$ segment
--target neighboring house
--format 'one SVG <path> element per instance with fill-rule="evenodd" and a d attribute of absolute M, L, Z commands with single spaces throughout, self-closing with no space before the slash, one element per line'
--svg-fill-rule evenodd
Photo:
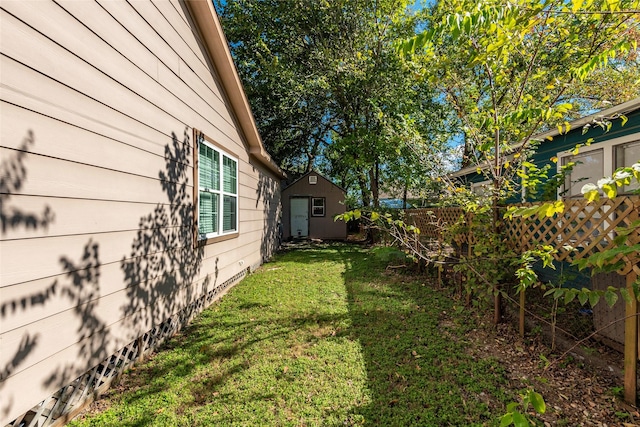
<path fill-rule="evenodd" d="M 344 240 L 347 236 L 347 224 L 343 221 L 334 221 L 335 216 L 345 212 L 345 204 L 346 191 L 315 171 L 306 174 L 282 190 L 283 222 L 283 238 L 287 240 L 291 238 L 307 238 L 337 240 Z"/>
<path fill-rule="evenodd" d="M 611 176 L 615 168 L 632 165 L 640 159 L 640 97 L 627 102 L 571 122 L 569 132 L 561 134 L 557 128 L 534 136 L 533 139 L 542 141 L 530 161 L 541 168 L 548 163 L 552 166 L 551 174 L 569 162 L 576 162 L 575 166 L 558 193 L 569 198 L 582 197 L 581 188 L 587 182 L 594 183 L 602 177 Z M 482 174 L 477 173 L 477 166 L 470 166 L 450 175 L 455 178 L 467 183 L 474 192 L 483 193 L 490 189 L 492 183 Z M 611 128 L 607 131 L 595 123 L 604 119 L 611 119 Z M 581 146 L 577 154 L 572 153 L 577 144 L 584 144 L 589 139 L 593 139 L 592 144 Z M 628 193 L 636 187 L 623 188 L 622 193 Z M 620 115 L 625 116 L 628 120 L 624 125 Z M 590 125 L 585 133 L 584 125 Z"/>
<path fill-rule="evenodd" d="M 628 167 L 640 160 L 640 97 L 627 102 L 571 122 L 569 132 L 561 134 L 558 128 L 536 135 L 532 138 L 542 141 L 529 161 L 540 168 L 551 164 L 550 176 L 569 162 L 575 162 L 573 169 L 559 189 L 557 197 L 567 199 L 583 197 L 581 191 L 583 185 L 588 182 L 593 183 L 606 176 L 610 176 L 618 167 Z M 580 271 L 570 263 L 555 261 L 556 270 L 537 268 L 540 280 L 544 282 L 559 280 L 560 271 L 564 274 L 564 285 L 579 288 L 590 285 L 592 289 L 606 290 L 609 286 L 625 287 L 625 277 L 614 273 L 590 275 L 590 271 Z M 624 322 L 618 321 L 624 317 L 624 303 L 620 302 L 611 311 L 604 303 L 594 307 L 594 321 L 599 330 L 599 335 L 610 343 L 624 343 Z M 477 172 L 477 166 L 462 169 L 451 176 L 469 185 L 472 191 L 481 194 L 490 192 L 492 184 L 484 175 Z M 637 184 L 619 188 L 619 194 L 629 194 L 637 188 Z M 611 125 L 610 130 L 597 124 L 609 120 Z M 520 202 L 524 197 L 524 193 L 519 200 L 511 200 L 508 202 Z M 578 150 L 574 150 L 578 144 L 582 144 Z M 591 139 L 590 145 L 585 144 Z M 515 150 L 520 145 L 514 145 Z"/>
<path fill-rule="evenodd" d="M 403 190 L 399 190 L 388 185 L 386 185 L 385 191 L 380 192 L 378 201 L 380 208 L 393 209 L 403 209 L 416 207 L 413 202 L 420 202 L 421 198 L 411 193 L 406 192 Z"/>
<path fill-rule="evenodd" d="M 285 176 L 265 152 L 211 0 L 159 0 L 155 1 L 4 1 L 0 4 L 1 96 L 0 189 L 1 229 L 0 242 L 0 426 L 18 418 L 16 424 L 45 425 L 73 410 L 68 403 L 92 395 L 94 388 L 107 384 L 113 373 L 175 331 L 275 252 L 280 212 L 280 182 Z"/>

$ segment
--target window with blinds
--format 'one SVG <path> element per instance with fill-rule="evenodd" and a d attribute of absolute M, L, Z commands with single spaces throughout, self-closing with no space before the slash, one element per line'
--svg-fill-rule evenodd
<path fill-rule="evenodd" d="M 198 232 L 200 240 L 227 234 L 231 234 L 238 231 L 238 161 L 208 141 L 203 134 L 197 134 L 198 150 L 198 169 L 197 173 L 198 181 Z"/>

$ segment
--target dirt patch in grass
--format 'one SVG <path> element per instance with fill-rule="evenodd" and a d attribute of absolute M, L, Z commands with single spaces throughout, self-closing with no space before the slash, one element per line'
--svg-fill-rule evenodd
<path fill-rule="evenodd" d="M 558 355 L 552 354 L 550 348 L 544 344 L 539 336 L 521 338 L 510 322 L 494 327 L 487 318 L 468 333 L 467 338 L 471 344 L 468 351 L 476 358 L 496 357 L 504 368 L 509 382 L 509 387 L 515 392 L 531 388 L 542 394 L 547 404 L 547 412 L 543 415 L 534 415 L 538 422 L 547 426 L 627 426 L 640 425 L 640 415 L 636 408 L 624 404 L 620 398 L 622 391 L 620 379 L 611 372 L 595 368 L 584 362 L 576 355 L 569 353 L 561 359 Z"/>

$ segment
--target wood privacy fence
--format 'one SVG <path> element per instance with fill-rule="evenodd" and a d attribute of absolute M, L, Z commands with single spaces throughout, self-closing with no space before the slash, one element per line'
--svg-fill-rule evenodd
<path fill-rule="evenodd" d="M 539 218 L 539 216 L 504 218 L 501 228 L 508 246 L 519 253 L 532 249 L 538 245 L 551 245 L 556 251 L 554 256 L 557 261 L 572 262 L 615 247 L 613 240 L 617 235 L 616 228 L 629 226 L 640 218 L 640 196 L 621 196 L 614 199 L 603 198 L 597 202 L 588 203 L 584 200 L 565 200 L 565 212 L 549 217 Z M 472 226 L 473 215 L 457 207 L 443 208 L 413 209 L 405 211 L 407 222 L 420 228 L 421 237 L 444 243 L 445 237 L 461 247 L 467 245 L 469 249 L 466 255 L 471 256 L 472 252 L 471 248 L 479 231 Z M 638 302 L 635 298 L 631 303 L 626 304 L 624 320 L 625 326 L 624 344 L 625 390 L 625 398 L 629 403 L 636 404 L 638 345 Z M 626 286 L 633 296 L 633 285 L 640 274 L 640 253 L 635 252 L 625 255 L 618 255 L 614 261 L 621 261 L 621 267 L 617 273 L 626 277 Z M 627 245 L 640 244 L 640 235 L 637 229 L 628 236 Z M 524 293 L 520 299 L 521 334 L 524 330 Z M 446 236 L 448 226 L 455 225 L 456 235 Z M 534 203 L 525 203 L 510 206 L 531 207 Z"/>

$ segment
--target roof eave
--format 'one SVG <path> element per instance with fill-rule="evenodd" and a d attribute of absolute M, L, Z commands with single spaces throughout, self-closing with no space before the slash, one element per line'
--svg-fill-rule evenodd
<path fill-rule="evenodd" d="M 568 123 L 572 129 L 580 128 L 598 119 L 602 119 L 618 115 L 623 115 L 634 111 L 640 109 L 640 97 L 612 107 L 572 121 Z M 560 130 L 556 128 L 550 130 L 533 136 L 529 140 L 534 140 L 543 141 L 550 137 L 552 138 L 560 134 Z M 522 141 L 512 145 L 512 149 L 521 147 L 526 141 Z"/>
<path fill-rule="evenodd" d="M 286 175 L 273 160 L 265 149 L 257 128 L 251 109 L 229 48 L 228 43 L 212 1 L 208 0 L 185 0 L 187 5 L 203 39 L 206 48 L 213 62 L 219 77 L 238 120 L 241 132 L 249 146 L 249 153 L 279 177 L 283 179 Z"/>
<path fill-rule="evenodd" d="M 574 129 L 582 127 L 589 123 L 591 123 L 595 120 L 613 116 L 616 115 L 629 113 L 634 111 L 640 109 L 640 97 L 615 106 L 575 120 L 569 123 L 571 128 Z M 552 138 L 560 134 L 559 129 L 555 128 L 548 131 L 534 135 L 526 141 L 521 141 L 510 146 L 512 150 L 519 148 L 528 141 L 533 140 L 544 141 L 548 138 Z M 490 166 L 484 162 L 482 165 L 469 166 L 448 175 L 456 178 L 464 176 L 479 169 L 484 170 Z"/>

